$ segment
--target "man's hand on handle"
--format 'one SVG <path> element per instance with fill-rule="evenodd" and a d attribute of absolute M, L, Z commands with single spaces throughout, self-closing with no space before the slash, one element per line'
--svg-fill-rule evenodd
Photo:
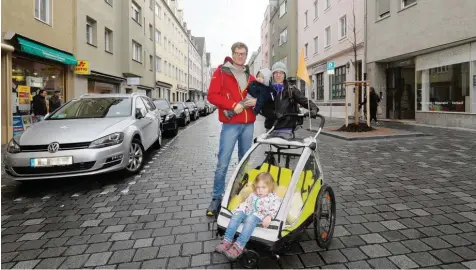
<path fill-rule="evenodd" d="M 242 106 L 239 102 L 235 107 L 234 110 L 236 114 L 237 114 L 241 113 L 244 109 L 243 104 Z"/>

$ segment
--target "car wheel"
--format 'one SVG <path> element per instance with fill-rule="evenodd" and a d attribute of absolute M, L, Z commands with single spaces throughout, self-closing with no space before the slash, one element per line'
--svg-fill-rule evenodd
<path fill-rule="evenodd" d="M 154 146 L 155 146 L 156 149 L 160 149 L 162 145 L 162 137 L 163 133 L 160 129 L 160 133 L 156 141 Z"/>
<path fill-rule="evenodd" d="M 177 121 L 175 121 L 175 127 L 171 132 L 174 137 L 178 134 L 179 126 Z"/>
<path fill-rule="evenodd" d="M 129 173 L 133 174 L 136 173 L 141 170 L 141 169 L 144 164 L 144 150 L 140 140 L 136 139 L 133 139 L 129 148 L 129 161 L 127 167 L 126 165 L 126 169 Z"/>

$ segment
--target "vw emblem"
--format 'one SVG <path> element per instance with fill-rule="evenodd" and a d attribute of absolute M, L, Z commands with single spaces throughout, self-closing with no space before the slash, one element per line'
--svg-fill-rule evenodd
<path fill-rule="evenodd" d="M 59 143 L 55 142 L 54 142 L 48 145 L 48 152 L 53 153 L 57 152 L 59 148 Z"/>

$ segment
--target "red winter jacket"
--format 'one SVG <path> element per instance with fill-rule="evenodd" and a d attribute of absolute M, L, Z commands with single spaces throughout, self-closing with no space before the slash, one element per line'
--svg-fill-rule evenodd
<path fill-rule="evenodd" d="M 247 67 L 245 72 L 247 76 L 248 83 L 245 89 L 241 90 L 237 81 L 229 68 L 220 65 L 213 74 L 211 80 L 207 98 L 210 103 L 218 107 L 219 111 L 219 121 L 228 124 L 238 124 L 255 123 L 256 117 L 252 108 L 245 109 L 239 114 L 235 115 L 229 120 L 223 113 L 224 110 L 233 110 L 237 104 L 247 96 L 247 89 L 251 81 L 255 81 L 255 77 L 249 74 L 249 70 Z M 225 57 L 224 63 L 234 61 L 229 57 Z"/>

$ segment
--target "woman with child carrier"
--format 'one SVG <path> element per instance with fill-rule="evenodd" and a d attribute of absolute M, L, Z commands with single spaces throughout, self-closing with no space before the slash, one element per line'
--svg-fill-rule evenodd
<path fill-rule="evenodd" d="M 286 78 L 287 72 L 287 68 L 285 64 L 281 62 L 277 62 L 272 67 L 272 87 L 274 91 L 272 91 L 272 101 L 266 103 L 262 110 L 262 115 L 265 116 L 265 128 L 268 130 L 272 128 L 276 120 L 279 119 L 272 134 L 289 138 L 293 138 L 296 127 L 303 124 L 301 117 L 293 116 L 283 116 L 286 114 L 295 113 L 299 113 L 299 108 L 298 104 L 310 111 L 310 116 L 315 119 L 319 110 L 315 103 L 309 100 L 294 86 L 290 86 Z"/>

